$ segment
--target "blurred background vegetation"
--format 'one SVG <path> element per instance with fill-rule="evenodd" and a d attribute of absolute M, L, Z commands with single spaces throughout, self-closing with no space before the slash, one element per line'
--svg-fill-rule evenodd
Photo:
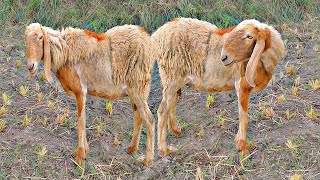
<path fill-rule="evenodd" d="M 290 22 L 302 22 L 309 18 L 316 17 L 320 17 L 320 0 L 157 0 L 153 1 L 149 0 L 49 0 L 0 0 L 0 28 L 15 25 L 26 25 L 32 22 L 38 22 L 46 26 L 57 28 L 70 26 L 93 30 L 99 32 L 105 31 L 113 26 L 127 24 L 133 24 L 142 25 L 151 32 L 158 28 L 165 22 L 175 17 L 190 17 L 208 21 L 220 27 L 227 27 L 236 24 L 245 19 L 254 18 L 272 24 L 278 24 Z"/>

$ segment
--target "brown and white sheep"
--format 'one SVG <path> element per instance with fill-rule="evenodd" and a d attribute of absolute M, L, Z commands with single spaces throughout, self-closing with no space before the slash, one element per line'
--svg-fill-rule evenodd
<path fill-rule="evenodd" d="M 198 91 L 206 93 L 236 90 L 238 98 L 239 118 L 239 128 L 235 139 L 236 143 L 237 149 L 245 153 L 249 152 L 246 140 L 246 135 L 248 124 L 248 112 L 249 98 L 251 93 L 260 91 L 264 89 L 272 77 L 274 69 L 280 58 L 284 53 L 284 44 L 279 33 L 272 27 L 254 20 L 246 20 L 237 25 L 227 29 L 221 29 L 210 23 L 195 19 L 183 18 L 177 18 L 165 24 L 152 34 L 151 38 L 153 47 L 153 53 L 158 62 L 162 85 L 163 85 L 163 97 L 158 110 L 158 147 L 160 155 L 165 156 L 169 154 L 171 150 L 167 147 L 166 138 L 166 125 L 168 125 L 168 130 L 177 136 L 180 135 L 181 131 L 176 124 L 175 119 L 177 100 L 183 86 L 187 85 Z"/>
<path fill-rule="evenodd" d="M 74 96 L 77 102 L 78 116 L 78 123 L 77 127 L 78 139 L 78 147 L 75 154 L 76 161 L 80 163 L 86 158 L 89 148 L 86 136 L 85 104 L 87 95 L 113 100 L 121 99 L 127 96 L 131 99 L 133 110 L 134 129 L 131 144 L 128 148 L 128 152 L 131 153 L 137 150 L 140 138 L 142 120 L 146 124 L 147 134 L 146 157 L 145 155 L 144 165 L 150 165 L 154 157 L 154 118 L 148 106 L 147 101 L 150 88 L 152 70 L 154 62 L 153 58 L 150 58 L 150 36 L 142 27 L 131 25 L 127 25 L 115 27 L 104 33 L 99 34 L 86 30 L 78 29 L 70 27 L 60 31 L 49 28 L 36 23 L 33 23 L 26 27 L 25 35 L 26 39 L 26 50 L 27 66 L 32 77 L 36 74 L 40 60 L 43 59 L 46 78 L 51 83 L 53 80 L 50 74 L 51 71 L 56 75 L 66 93 L 70 96 Z"/>

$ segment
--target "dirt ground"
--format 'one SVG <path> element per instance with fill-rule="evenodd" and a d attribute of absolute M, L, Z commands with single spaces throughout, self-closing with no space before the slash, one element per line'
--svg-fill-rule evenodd
<path fill-rule="evenodd" d="M 10 99 L 8 104 L 0 103 L 7 111 L 0 116 L 2 124 L 0 135 L 0 179 L 120 179 L 195 179 L 196 175 L 207 179 L 288 179 L 295 174 L 300 175 L 305 179 L 320 179 L 320 90 L 313 90 L 309 84 L 310 80 L 320 79 L 320 20 L 315 19 L 302 24 L 277 27 L 286 43 L 287 55 L 280 62 L 276 69 L 273 80 L 263 92 L 252 95 L 249 116 L 248 140 L 253 145 L 249 156 L 244 156 L 236 151 L 234 143 L 234 138 L 238 128 L 237 105 L 235 92 L 225 93 L 214 93 L 215 103 L 210 108 L 206 108 L 207 95 L 196 92 L 185 86 L 177 107 L 177 120 L 183 132 L 180 137 L 175 137 L 168 132 L 167 142 L 179 150 L 167 158 L 159 158 L 156 151 L 155 163 L 149 168 L 143 167 L 138 158 L 145 153 L 146 133 L 142 133 L 139 151 L 133 155 L 127 154 L 126 149 L 130 142 L 133 130 L 131 105 L 128 99 L 113 102 L 113 111 L 111 116 L 106 111 L 106 101 L 101 99 L 88 98 L 86 111 L 87 123 L 87 135 L 90 147 L 90 151 L 87 158 L 85 171 L 75 165 L 72 155 L 77 145 L 76 122 L 76 105 L 74 100 L 66 95 L 57 80 L 55 85 L 51 85 L 41 78 L 40 72 L 35 79 L 29 80 L 26 65 L 24 39 L 23 35 L 24 27 L 12 27 L 0 32 L 0 93 L 6 93 Z M 149 98 L 149 106 L 155 117 L 162 95 L 157 67 L 155 67 L 151 92 Z M 297 96 L 292 95 L 292 88 L 297 78 L 300 77 Z M 21 95 L 20 85 L 27 86 L 29 90 L 25 97 Z M 313 120 L 310 114 L 310 109 L 316 113 Z M 115 139 L 120 141 L 120 145 L 115 144 Z M 40 91 L 38 91 L 36 83 L 40 86 Z"/>

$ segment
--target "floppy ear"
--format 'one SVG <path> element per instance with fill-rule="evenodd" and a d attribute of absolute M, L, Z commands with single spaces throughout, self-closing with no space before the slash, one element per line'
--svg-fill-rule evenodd
<path fill-rule="evenodd" d="M 257 66 L 260 60 L 262 53 L 270 47 L 270 33 L 268 29 L 265 29 L 258 33 L 258 38 L 246 68 L 245 76 L 247 81 L 251 87 L 255 87 L 256 85 L 254 82 L 255 75 L 256 69 L 257 71 Z"/>
<path fill-rule="evenodd" d="M 51 55 L 50 46 L 47 33 L 42 27 L 43 36 L 44 34 L 43 39 L 43 50 L 44 56 L 43 54 L 44 65 L 44 69 L 46 78 L 50 84 L 51 83 L 53 82 L 53 77 L 52 79 L 50 72 L 51 74 Z"/>

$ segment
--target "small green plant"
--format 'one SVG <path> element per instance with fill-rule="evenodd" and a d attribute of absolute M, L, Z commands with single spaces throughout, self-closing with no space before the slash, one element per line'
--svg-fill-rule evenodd
<path fill-rule="evenodd" d="M 219 123 L 222 128 L 225 128 L 225 120 L 221 115 L 217 115 L 219 116 L 216 116 L 216 119 Z"/>
<path fill-rule="evenodd" d="M 212 106 L 213 106 L 215 100 L 213 95 L 208 95 L 207 100 L 206 107 L 209 108 Z"/>
<path fill-rule="evenodd" d="M 284 95 L 281 95 L 277 97 L 276 100 L 278 103 L 284 102 L 285 100 L 285 99 Z"/>
<path fill-rule="evenodd" d="M 26 114 L 23 119 L 22 121 L 22 125 L 24 128 L 28 126 L 31 120 L 31 118 L 29 118 L 27 114 Z"/>
<path fill-rule="evenodd" d="M 197 136 L 201 139 L 203 139 L 205 135 L 205 132 L 202 126 L 201 127 L 198 133 L 197 132 Z"/>
<path fill-rule="evenodd" d="M 289 65 L 291 66 L 287 66 L 286 69 L 286 73 L 289 75 L 293 75 L 295 70 L 295 66 L 293 65 Z"/>
<path fill-rule="evenodd" d="M 22 64 L 20 59 L 19 59 L 17 60 L 16 61 L 16 68 L 19 69 L 22 67 Z"/>
<path fill-rule="evenodd" d="M 295 82 L 294 86 L 297 87 L 301 84 L 300 83 L 301 77 L 299 76 L 297 76 L 296 80 L 295 78 Z"/>
<path fill-rule="evenodd" d="M 5 92 L 2 93 L 2 99 L 4 107 L 5 106 L 9 104 L 9 98 Z"/>
<path fill-rule="evenodd" d="M 316 80 L 309 80 L 309 83 L 308 83 L 311 89 L 315 91 L 319 89 L 320 89 L 320 82 L 317 78 Z"/>
<path fill-rule="evenodd" d="M 4 120 L 0 120 L 0 132 L 4 131 L 4 130 L 6 127 L 7 122 Z"/>
<path fill-rule="evenodd" d="M 42 102 L 43 98 L 43 96 L 42 92 L 40 92 L 37 94 L 37 98 L 38 102 Z"/>
<path fill-rule="evenodd" d="M 36 81 L 35 87 L 35 91 L 38 93 L 41 91 L 40 86 Z"/>
<path fill-rule="evenodd" d="M 0 109 L 0 116 L 5 114 L 7 111 L 8 110 L 4 107 L 6 106 L 2 106 Z"/>
<path fill-rule="evenodd" d="M 26 96 L 29 90 L 30 89 L 26 86 L 22 85 L 19 87 L 19 92 L 21 96 Z"/>
<path fill-rule="evenodd" d="M 119 140 L 117 135 L 115 135 L 114 140 L 114 144 L 118 149 L 121 144 L 121 141 Z"/>
<path fill-rule="evenodd" d="M 103 133 L 105 129 L 105 124 L 101 122 L 100 122 L 96 128 L 96 136 L 101 136 Z"/>
<path fill-rule="evenodd" d="M 308 117 L 312 120 L 316 120 L 317 119 L 317 115 L 315 111 L 312 106 L 311 106 L 310 110 L 306 113 L 307 117 Z"/>
<path fill-rule="evenodd" d="M 302 180 L 302 175 L 298 174 L 294 174 L 294 175 L 290 177 L 290 180 Z"/>
<path fill-rule="evenodd" d="M 294 87 L 293 85 L 291 93 L 293 96 L 297 96 L 298 94 L 298 89 L 295 85 Z"/>
<path fill-rule="evenodd" d="M 52 101 L 48 101 L 47 105 L 48 109 L 53 109 L 55 105 Z"/>
<path fill-rule="evenodd" d="M 112 103 L 107 101 L 106 103 L 106 107 L 105 108 L 108 114 L 111 115 L 112 115 L 112 109 L 113 111 Z"/>

